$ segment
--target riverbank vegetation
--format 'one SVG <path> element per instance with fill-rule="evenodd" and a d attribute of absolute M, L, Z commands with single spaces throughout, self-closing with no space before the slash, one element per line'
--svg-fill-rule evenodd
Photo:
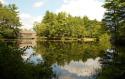
<path fill-rule="evenodd" d="M 107 30 L 105 31 L 108 31 L 111 35 L 112 37 L 111 38 L 113 43 L 117 44 L 121 44 L 119 45 L 124 44 L 125 44 L 124 40 L 125 42 L 125 17 L 124 19 L 125 15 L 125 4 L 124 0 L 106 0 L 104 6 L 104 7 L 106 10 L 104 17 L 102 21 L 103 22 L 105 27 Z"/>
<path fill-rule="evenodd" d="M 0 4 L 0 79 L 48 79 L 52 78 L 53 74 L 51 65 L 55 63 L 62 65 L 66 64 L 64 63 L 66 62 L 60 62 L 67 60 L 67 63 L 74 59 L 74 60 L 78 60 L 82 59 L 84 61 L 88 58 L 86 57 L 91 57 L 95 58 L 95 57 L 100 54 L 98 52 L 104 53 L 104 50 L 108 49 L 107 48 L 107 46 L 111 47 L 110 42 L 110 37 L 112 42 L 120 45 L 125 43 L 125 17 L 125 2 L 122 0 L 106 0 L 105 5 L 104 3 L 104 8 L 106 8 L 106 12 L 102 21 L 92 20 L 90 20 L 87 16 L 81 17 L 76 16 L 72 16 L 69 14 L 64 13 L 66 12 L 61 12 L 57 14 L 49 11 L 48 10 L 40 23 L 35 23 L 33 28 L 36 32 L 38 37 L 40 38 L 44 37 L 48 40 L 80 40 L 77 42 L 80 42 L 83 40 L 90 40 L 99 41 L 97 45 L 95 46 L 91 45 L 85 46 L 81 43 L 79 45 L 76 43 L 70 43 L 64 44 L 67 42 L 61 43 L 53 43 L 47 42 L 49 43 L 37 42 L 41 44 L 41 45 L 36 46 L 41 50 L 36 50 L 41 53 L 45 53 L 43 54 L 45 61 L 45 63 L 41 63 L 37 65 L 35 65 L 31 63 L 24 62 L 21 56 L 23 53 L 24 55 L 23 51 L 20 51 L 18 44 L 13 44 L 11 41 L 8 45 L 4 40 L 1 39 L 14 39 L 18 37 L 19 35 L 19 27 L 21 26 L 18 9 L 17 8 L 14 4 L 12 5 L 4 5 Z M 125 68 L 124 64 L 125 54 L 123 49 L 118 48 L 115 46 L 116 51 L 117 49 L 118 55 L 113 59 L 113 63 L 110 63 L 101 70 L 104 71 L 100 74 L 98 79 L 124 79 L 125 72 Z M 90 52 L 95 52 L 95 55 Z M 46 62 L 49 60 L 51 62 Z M 41 47 L 43 48 L 45 49 L 41 49 Z"/>
<path fill-rule="evenodd" d="M 105 33 L 106 33 L 104 29 L 103 28 L 102 22 L 98 21 L 95 19 L 96 20 L 91 20 L 86 16 L 82 17 L 72 16 L 69 14 L 67 14 L 63 12 L 58 13 L 58 14 L 48 11 L 47 11 L 44 17 L 43 16 L 43 20 L 39 23 L 35 23 L 34 25 L 34 29 L 36 32 L 39 38 L 40 37 L 45 37 L 50 40 L 78 40 L 76 39 L 85 40 L 82 38 L 96 38 L 98 39 L 100 35 L 104 34 Z"/>
<path fill-rule="evenodd" d="M 15 4 L 9 5 L 4 5 L 0 4 L 0 38 L 13 39 L 17 38 L 19 33 L 19 28 L 21 25 L 19 17 L 19 14 L 18 16 L 19 12 L 18 13 L 17 8 Z"/>
<path fill-rule="evenodd" d="M 0 4 L 0 79 L 48 79 L 52 78 L 53 74 L 52 71 L 51 66 L 47 65 L 48 64 L 39 63 L 38 65 L 34 65 L 33 63 L 24 62 L 23 58 L 22 57 L 23 53 L 24 55 L 24 51 L 20 50 L 19 46 L 18 45 L 16 40 L 16 42 L 10 41 L 7 42 L 2 39 L 16 39 L 18 37 L 19 33 L 19 28 L 21 24 L 18 16 L 19 16 L 17 9 L 17 8 L 14 4 L 10 5 L 4 5 Z"/>
<path fill-rule="evenodd" d="M 105 65 L 102 70 L 102 72 L 99 76 L 98 79 L 124 79 L 125 77 L 124 78 L 125 72 L 125 51 L 124 47 L 125 43 L 125 17 L 124 19 L 125 15 L 125 1 L 123 0 L 106 0 L 104 6 L 104 7 L 106 10 L 103 21 L 105 27 L 107 32 L 109 32 L 111 35 L 111 41 L 113 45 L 112 47 L 116 48 L 115 49 L 115 53 L 117 53 L 117 55 L 113 58 L 113 62 L 112 63 L 108 63 L 106 67 Z M 123 44 L 123 48 L 122 46 Z"/>
<path fill-rule="evenodd" d="M 24 62 L 23 57 L 22 59 L 22 55 L 24 55 L 24 51 L 20 51 L 20 50 L 17 46 L 13 46 L 9 45 L 4 42 L 0 41 L 0 79 L 49 79 L 53 77 L 52 69 L 51 66 L 45 63 L 40 63 L 36 65 L 35 65 L 32 63 Z"/>

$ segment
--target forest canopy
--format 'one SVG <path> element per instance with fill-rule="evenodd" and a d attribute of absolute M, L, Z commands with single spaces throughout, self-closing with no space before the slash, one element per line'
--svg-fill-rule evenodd
<path fill-rule="evenodd" d="M 34 25 L 34 29 L 36 32 L 38 36 L 43 37 L 51 38 L 56 37 L 56 38 L 69 37 L 77 38 L 90 37 L 97 37 L 101 35 L 103 32 L 104 34 L 104 28 L 103 30 L 102 24 L 101 22 L 96 20 L 95 18 L 95 20 L 91 20 L 86 16 L 82 17 L 72 16 L 69 14 L 64 13 L 66 12 L 61 12 L 57 14 L 49 11 L 48 10 L 43 18 L 43 20 L 39 23 L 35 23 Z"/>

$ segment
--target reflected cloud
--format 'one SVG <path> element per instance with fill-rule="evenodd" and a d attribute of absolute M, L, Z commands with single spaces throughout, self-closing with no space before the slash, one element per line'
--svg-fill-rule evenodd
<path fill-rule="evenodd" d="M 64 66 L 60 66 L 56 64 L 55 64 L 51 67 L 53 67 L 53 72 L 58 75 L 58 79 L 95 79 L 97 75 L 99 72 L 100 69 L 101 71 L 101 64 L 99 63 L 99 59 L 101 58 L 97 57 L 96 59 L 87 59 L 87 61 L 85 62 L 81 61 L 83 60 L 77 61 L 72 61 L 68 64 L 67 64 Z"/>
<path fill-rule="evenodd" d="M 41 55 L 34 52 L 36 51 L 32 50 L 34 49 L 30 47 L 31 48 L 27 48 L 25 52 L 24 50 L 24 55 L 23 53 L 22 58 L 25 60 L 23 61 L 29 62 L 34 64 L 38 64 L 43 61 L 43 59 Z"/>

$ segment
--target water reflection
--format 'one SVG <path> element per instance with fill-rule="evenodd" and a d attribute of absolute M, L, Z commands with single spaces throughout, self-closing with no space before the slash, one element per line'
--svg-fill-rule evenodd
<path fill-rule="evenodd" d="M 43 60 L 43 59 L 40 54 L 35 53 L 35 52 L 32 47 L 30 47 L 25 50 L 23 56 L 22 54 L 22 58 L 23 58 L 25 62 L 36 64 L 38 64 L 42 62 Z"/>
<path fill-rule="evenodd" d="M 59 42 L 41 41 L 37 41 L 37 43 L 35 47 L 33 48 L 29 48 L 25 51 L 25 55 L 21 57 L 25 58 L 23 59 L 26 60 L 27 60 L 36 64 L 41 63 L 45 64 L 52 67 L 53 73 L 57 76 L 52 78 L 55 79 L 94 79 L 96 78 L 98 74 L 101 69 L 101 65 L 99 61 L 100 57 L 98 56 L 100 56 L 104 53 L 105 49 L 109 48 L 107 44 L 107 47 L 99 44 L 97 43 L 92 43 L 74 42 Z"/>
<path fill-rule="evenodd" d="M 102 47 L 100 44 L 94 43 L 89 43 L 85 44 L 87 43 L 71 42 L 38 42 L 37 45 L 36 51 L 42 55 L 44 60 L 49 64 L 51 65 L 56 63 L 60 65 L 65 65 L 65 63 L 70 63 L 70 61 L 75 60 L 73 61 L 78 61 L 80 60 L 85 61 L 89 58 L 95 58 L 102 55 L 105 51 L 106 48 Z"/>
<path fill-rule="evenodd" d="M 25 47 L 26 50 L 25 50 L 23 55 L 22 56 L 25 62 L 29 62 L 27 63 L 23 63 L 21 57 L 20 58 L 21 53 L 22 52 L 18 50 L 17 47 L 12 47 L 15 45 L 10 46 L 8 45 L 12 43 L 6 44 L 1 43 L 0 46 L 1 44 L 0 48 L 1 72 L 3 72 L 3 74 L 7 74 L 7 76 L 4 76 L 10 78 L 10 76 L 14 77 L 14 78 L 11 79 L 15 79 L 15 73 L 16 74 L 20 75 L 21 74 L 20 78 L 23 74 L 25 77 L 21 79 L 30 79 L 32 78 L 37 79 L 41 78 L 42 79 L 110 79 L 124 79 L 125 71 L 125 55 L 124 51 L 125 51 L 124 47 L 119 47 L 117 50 L 111 49 L 109 44 L 107 43 L 93 43 L 73 42 L 51 42 L 45 41 L 47 42 L 38 41 L 36 44 L 32 45 L 25 43 L 19 47 Z M 10 72 L 8 72 L 8 68 L 10 68 L 9 71 L 15 72 L 14 74 Z M 100 59 L 104 59 L 101 61 L 102 64 L 101 64 L 100 63 Z M 18 71 L 14 69 L 19 69 L 19 71 Z M 99 73 L 101 69 L 102 73 Z M 36 42 L 33 40 L 32 40 L 32 41 Z M 55 75 L 55 76 L 53 75 L 54 73 Z M 106 64 L 105 62 L 106 60 Z M 103 68 L 102 65 L 103 64 Z M 9 73 L 9 77 L 8 75 Z"/>
<path fill-rule="evenodd" d="M 56 79 L 95 79 L 98 73 L 101 68 L 101 64 L 99 63 L 99 59 L 101 58 L 97 57 L 96 59 L 87 59 L 87 61 L 83 62 L 82 60 L 78 61 L 72 61 L 68 64 L 63 65 L 65 66 L 60 66 L 56 64 L 55 64 L 52 66 L 53 68 L 54 73 L 56 73 Z"/>
<path fill-rule="evenodd" d="M 25 62 L 37 64 L 41 63 L 46 64 L 46 65 L 51 67 L 53 71 L 53 73 L 57 76 L 52 78 L 55 79 L 94 79 L 96 78 L 98 74 L 101 69 L 101 65 L 99 61 L 100 57 L 98 56 L 100 56 L 104 53 L 105 49 L 109 48 L 109 45 L 102 45 L 98 43 L 92 43 L 74 42 L 60 42 L 40 41 L 34 42 L 37 40 L 29 40 L 29 41 L 27 44 L 26 41 L 27 40 L 21 41 L 26 43 L 20 43 L 20 47 L 28 47 L 22 56 Z M 31 42 L 30 44 L 28 43 Z"/>
<path fill-rule="evenodd" d="M 36 40 L 34 39 L 35 40 L 31 39 L 22 39 L 18 40 L 19 42 L 19 47 L 25 47 L 29 46 L 34 47 L 36 46 Z"/>
<path fill-rule="evenodd" d="M 104 55 L 103 60 L 105 57 L 105 61 L 104 60 L 103 62 L 104 66 L 102 68 L 102 74 L 101 72 L 97 79 L 125 79 L 125 47 L 120 46 L 116 46 L 115 50 L 114 48 L 111 50 L 108 49 L 107 52 L 108 53 Z M 107 61 L 109 62 L 107 62 L 105 63 L 106 60 Z M 110 61 L 111 60 L 113 61 Z"/>

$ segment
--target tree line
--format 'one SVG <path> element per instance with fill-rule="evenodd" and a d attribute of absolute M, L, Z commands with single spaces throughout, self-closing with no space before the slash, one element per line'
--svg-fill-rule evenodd
<path fill-rule="evenodd" d="M 105 9 L 106 7 L 106 11 L 103 19 L 102 22 L 100 22 L 96 20 L 90 20 L 87 16 L 81 17 L 74 17 L 70 15 L 63 12 L 58 13 L 58 14 L 51 12 L 47 11 L 41 22 L 39 23 L 34 24 L 34 30 L 38 33 L 36 34 L 40 37 L 44 36 L 50 39 L 54 37 L 62 38 L 63 37 L 72 37 L 76 38 L 89 37 L 95 37 L 104 38 L 100 40 L 105 43 L 103 44 L 105 45 L 106 38 L 111 34 L 112 38 L 110 38 L 117 41 L 118 42 L 125 42 L 119 40 L 124 40 L 125 34 L 125 1 L 123 0 L 106 0 L 104 6 Z M 32 64 L 26 63 L 22 61 L 21 55 L 24 53 L 18 50 L 19 49 L 18 46 L 13 46 L 9 45 L 4 42 L 0 40 L 0 77 L 2 79 L 6 79 L 10 78 L 15 79 L 50 79 L 48 78 L 52 77 L 52 71 L 50 66 L 45 64 L 40 64 L 35 66 Z M 20 20 L 18 14 L 17 7 L 14 5 L 4 5 L 0 4 L 0 39 L 2 38 L 9 39 L 14 39 L 18 37 L 19 32 L 19 28 L 21 25 Z M 123 53 L 119 53 L 120 55 L 115 59 L 121 64 L 116 64 L 118 63 L 108 65 L 114 69 L 110 69 L 110 72 L 108 71 L 103 72 L 100 78 L 98 79 L 124 79 L 125 70 L 124 72 L 125 67 L 124 64 L 124 51 L 121 52 Z M 114 71 L 115 71 L 120 74 L 115 74 Z M 121 70 L 122 68 L 123 71 L 121 72 L 120 68 Z M 110 75 L 108 74 L 112 74 L 112 76 Z M 108 31 L 109 35 L 107 33 Z M 123 67 L 120 66 L 122 65 Z M 119 70 L 116 69 L 118 69 L 119 67 Z"/>
<path fill-rule="evenodd" d="M 64 37 L 82 38 L 85 37 L 99 37 L 103 32 L 104 34 L 104 29 L 102 28 L 103 26 L 102 27 L 102 22 L 98 21 L 95 19 L 96 20 L 91 20 L 86 16 L 82 17 L 72 16 L 69 14 L 64 13 L 66 12 L 61 12 L 57 14 L 49 11 L 48 10 L 43 18 L 43 20 L 39 23 L 35 23 L 34 25 L 34 29 L 36 32 L 38 36 L 42 37 L 46 37 L 50 39 L 54 37 L 56 38 L 60 38 L 60 39 Z"/>

